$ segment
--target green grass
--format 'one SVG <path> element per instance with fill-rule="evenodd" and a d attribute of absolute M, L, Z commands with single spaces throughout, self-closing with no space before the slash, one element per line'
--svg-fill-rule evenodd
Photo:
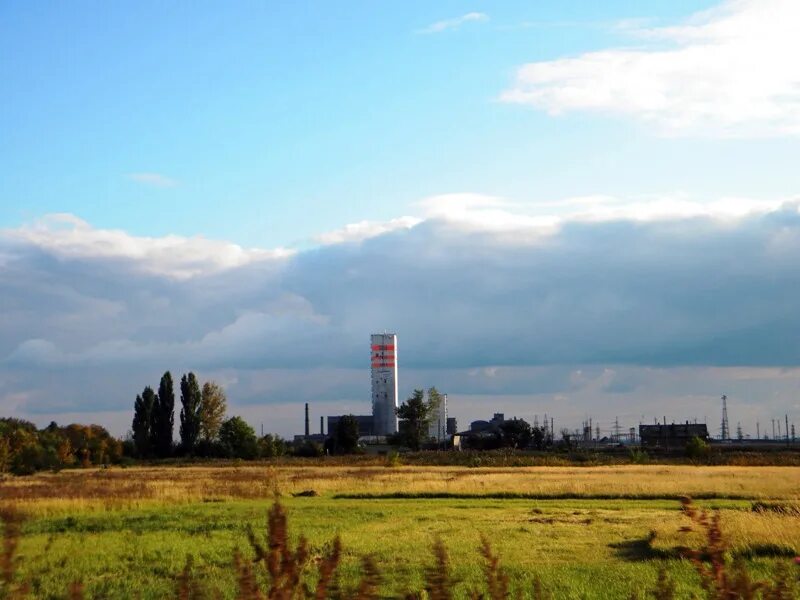
<path fill-rule="evenodd" d="M 501 558 L 517 589 L 528 590 L 537 575 L 555 598 L 627 598 L 636 590 L 652 587 L 662 560 L 643 543 L 654 524 L 685 524 L 677 502 L 666 500 L 534 500 L 474 498 L 348 500 L 325 497 L 284 499 L 292 535 L 306 535 L 314 553 L 321 553 L 338 533 L 346 550 L 342 574 L 353 584 L 359 575 L 359 556 L 372 554 L 384 572 L 383 594 L 396 594 L 421 587 L 424 566 L 432 562 L 430 547 L 439 536 L 449 551 L 461 594 L 480 584 L 482 560 L 477 551 L 481 535 L 486 535 Z M 246 532 L 248 525 L 261 534 L 265 527 L 268 502 L 248 500 L 156 506 L 137 510 L 92 512 L 66 517 L 37 518 L 27 522 L 23 530 L 21 574 L 31 582 L 36 597 L 64 597 L 67 582 L 82 579 L 89 595 L 118 598 L 157 598 L 174 591 L 176 574 L 183 568 L 187 555 L 193 554 L 196 574 L 221 590 L 226 598 L 233 598 L 234 580 L 230 562 L 236 547 L 249 554 Z M 689 597 L 697 582 L 692 567 L 682 560 L 666 560 L 682 597 Z M 700 504 L 738 512 L 750 511 L 750 502 L 716 500 Z M 758 558 L 750 562 L 758 572 L 769 569 L 774 560 Z"/>
<path fill-rule="evenodd" d="M 690 598 L 698 591 L 696 571 L 688 562 L 677 558 L 676 546 L 702 544 L 702 538 L 678 533 L 688 522 L 676 498 L 690 493 L 702 507 L 720 509 L 726 539 L 731 542 L 731 555 L 744 556 L 755 577 L 767 576 L 775 566 L 791 563 L 791 553 L 800 554 L 800 469 L 793 467 L 700 467 L 663 465 L 598 467 L 485 468 L 336 465 L 285 466 L 259 465 L 235 466 L 209 465 L 82 470 L 5 479 L 0 484 L 0 508 L 15 508 L 26 516 L 20 548 L 20 578 L 31 582 L 35 598 L 64 598 L 70 581 L 82 580 L 90 598 L 148 598 L 171 596 L 189 554 L 194 557 L 194 574 L 232 599 L 236 585 L 232 560 L 236 549 L 253 556 L 246 535 L 249 526 L 263 536 L 274 490 L 282 490 L 292 535 L 306 535 L 314 556 L 322 556 L 336 535 L 341 535 L 345 554 L 340 569 L 346 584 L 358 581 L 362 556 L 372 555 L 383 575 L 382 594 L 395 596 L 422 588 L 425 568 L 434 562 L 430 547 L 441 537 L 451 557 L 459 598 L 484 582 L 479 544 L 482 536 L 488 538 L 517 590 L 528 592 L 537 576 L 554 598 L 629 598 L 633 592 L 652 589 L 662 565 L 678 583 L 679 598 Z M 315 490 L 314 497 L 292 497 L 306 490 Z"/>
<path fill-rule="evenodd" d="M 441 499 L 463 499 L 474 500 L 489 499 L 518 500 L 569 500 L 573 499 L 600 500 L 664 500 L 679 501 L 686 495 L 682 494 L 646 493 L 569 493 L 547 494 L 508 492 L 467 493 L 453 492 L 390 492 L 388 493 L 348 493 L 334 494 L 334 499 L 365 500 L 408 499 L 426 500 Z M 710 492 L 692 495 L 692 500 L 747 500 L 752 497 L 748 495 Z"/>

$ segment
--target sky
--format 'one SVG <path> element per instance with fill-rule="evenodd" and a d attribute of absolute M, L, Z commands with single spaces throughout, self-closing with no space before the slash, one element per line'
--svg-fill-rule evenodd
<path fill-rule="evenodd" d="M 168 369 L 177 374 L 192 370 L 225 386 L 233 413 L 285 436 L 302 430 L 302 403 L 312 404 L 312 422 L 320 415 L 369 412 L 368 335 L 375 331 L 397 331 L 401 397 L 432 384 L 449 394 L 450 408 L 461 424 L 499 412 L 526 418 L 552 416 L 567 428 L 591 417 L 609 432 L 615 417 L 626 427 L 655 419 L 704 420 L 717 432 L 722 394 L 728 394 L 730 419 L 752 435 L 786 413 L 800 425 L 800 270 L 800 62 L 800 6 L 793 0 L 546 2 L 366 1 L 360 2 L 177 2 L 4 2 L 0 12 L 0 413 L 35 421 L 98 422 L 120 436 L 129 430 L 134 396 Z"/>

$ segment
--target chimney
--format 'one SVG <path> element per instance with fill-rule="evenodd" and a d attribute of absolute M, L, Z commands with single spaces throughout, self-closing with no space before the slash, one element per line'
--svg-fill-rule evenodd
<path fill-rule="evenodd" d="M 320 435 L 324 435 L 324 425 L 323 416 L 320 416 Z"/>
<path fill-rule="evenodd" d="M 305 402 L 305 438 L 309 437 L 310 432 L 309 413 L 309 404 Z"/>

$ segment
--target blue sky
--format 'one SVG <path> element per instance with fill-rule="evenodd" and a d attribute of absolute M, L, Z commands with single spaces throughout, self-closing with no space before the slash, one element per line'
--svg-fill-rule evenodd
<path fill-rule="evenodd" d="M 567 424 L 621 417 L 626 426 L 666 411 L 676 420 L 715 415 L 723 392 L 747 430 L 787 412 L 800 418 L 800 347 L 796 339 L 800 249 L 800 62 L 800 7 L 795 0 L 481 2 L 372 1 L 354 2 L 194 2 L 4 2 L 0 9 L 0 411 L 36 420 L 98 420 L 122 435 L 129 425 L 132 397 L 166 370 L 194 370 L 225 385 L 234 409 L 256 423 L 268 414 L 280 434 L 294 431 L 298 403 L 309 401 L 335 411 L 369 411 L 365 345 L 371 330 L 395 329 L 400 338 L 401 392 L 434 384 L 450 393 L 463 422 L 499 410 L 528 418 L 549 411 Z"/>
<path fill-rule="evenodd" d="M 99 227 L 121 228 L 139 235 L 203 235 L 257 247 L 302 246 L 320 232 L 362 219 L 382 220 L 413 212 L 412 203 L 423 197 L 454 191 L 473 191 L 520 200 L 549 200 L 591 194 L 632 195 L 686 192 L 700 196 L 780 194 L 800 180 L 792 158 L 798 142 L 781 140 L 660 139 L 639 125 L 623 119 L 570 114 L 554 118 L 543 112 L 497 101 L 518 66 L 605 48 L 642 45 L 641 40 L 620 29 L 620 22 L 635 19 L 666 26 L 711 6 L 712 2 L 369 2 L 236 3 L 223 12 L 215 3 L 40 3 L 5 3 L 0 10 L 0 76 L 3 80 L 0 161 L 0 224 L 13 227 L 53 212 L 71 212 Z M 429 35 L 420 33 L 427 25 L 477 11 L 487 18 Z M 176 183 L 167 187 L 138 183 L 129 177 L 135 173 L 156 173 Z"/>

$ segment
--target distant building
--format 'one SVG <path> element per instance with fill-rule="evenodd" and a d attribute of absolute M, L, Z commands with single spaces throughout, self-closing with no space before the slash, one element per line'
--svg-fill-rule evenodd
<path fill-rule="evenodd" d="M 488 421 L 482 420 L 477 420 L 470 423 L 470 431 L 475 432 L 498 432 L 500 427 L 505 421 L 504 413 L 495 413 L 492 419 Z"/>
<path fill-rule="evenodd" d="M 371 334 L 371 380 L 373 431 L 372 435 L 383 436 L 397 433 L 398 425 L 396 411 L 398 403 L 397 335 L 392 333 Z M 333 431 L 329 427 L 329 432 Z"/>
<path fill-rule="evenodd" d="M 446 440 L 448 436 L 447 427 L 448 416 L 447 407 L 447 394 L 441 394 L 441 402 L 435 408 L 430 416 L 428 436 L 432 439 L 437 440 L 437 442 L 442 442 Z"/>
<path fill-rule="evenodd" d="M 446 431 L 447 435 L 451 436 L 457 433 L 457 421 L 455 417 L 448 417 L 447 420 Z"/>
<path fill-rule="evenodd" d="M 374 432 L 374 420 L 372 415 L 354 415 L 358 423 L 359 437 L 367 437 L 376 435 Z M 342 416 L 327 416 L 327 425 L 328 435 L 332 436 L 336 435 L 336 430 L 339 422 Z"/>
<path fill-rule="evenodd" d="M 453 428 L 452 441 L 454 449 L 461 449 L 466 444 L 479 444 L 487 440 L 495 440 L 499 438 L 501 426 L 506 420 L 503 413 L 494 413 L 492 420 L 478 420 L 470 422 L 470 427 L 468 431 L 457 432 L 455 418 L 452 424 Z"/>
<path fill-rule="evenodd" d="M 708 429 L 706 424 L 691 424 L 687 422 L 684 424 L 672 424 L 668 425 L 664 424 L 642 425 L 639 426 L 639 435 L 641 445 L 647 447 L 656 447 L 669 448 L 684 447 L 693 437 L 697 437 L 705 441 L 709 439 Z"/>

